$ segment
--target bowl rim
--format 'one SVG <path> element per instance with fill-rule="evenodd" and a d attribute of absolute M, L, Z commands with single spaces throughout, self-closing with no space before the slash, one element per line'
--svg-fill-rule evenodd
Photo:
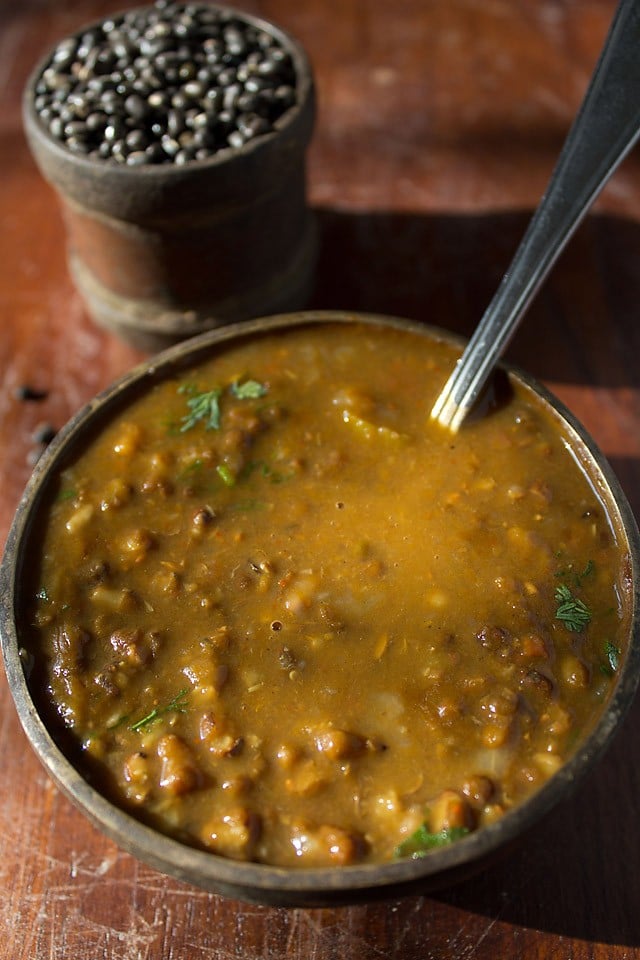
<path fill-rule="evenodd" d="M 496 821 L 449 846 L 435 850 L 419 860 L 405 859 L 389 863 L 320 868 L 286 868 L 233 860 L 193 848 L 160 833 L 113 805 L 85 780 L 56 743 L 33 700 L 28 683 L 29 669 L 20 652 L 19 604 L 24 545 L 28 542 L 34 518 L 53 472 L 97 420 L 110 417 L 129 396 L 233 342 L 308 324 L 358 323 L 395 328 L 441 339 L 463 348 L 463 339 L 441 328 L 396 317 L 348 311 L 309 310 L 246 321 L 211 330 L 176 345 L 140 363 L 82 407 L 59 432 L 36 465 L 17 508 L 0 566 L 0 631 L 5 669 L 14 702 L 26 737 L 54 781 L 100 830 L 131 854 L 167 874 L 211 891 L 251 902 L 284 906 L 325 906 L 421 892 L 442 887 L 469 874 L 507 848 L 569 794 L 609 746 L 633 700 L 640 676 L 640 533 L 629 504 L 612 469 L 590 434 L 558 398 L 532 377 L 510 364 L 499 365 L 515 380 L 542 399 L 566 428 L 571 450 L 583 469 L 594 470 L 589 476 L 608 513 L 614 513 L 618 535 L 626 537 L 629 553 L 631 583 L 628 645 L 608 701 L 596 725 L 567 762 L 534 795 Z"/>

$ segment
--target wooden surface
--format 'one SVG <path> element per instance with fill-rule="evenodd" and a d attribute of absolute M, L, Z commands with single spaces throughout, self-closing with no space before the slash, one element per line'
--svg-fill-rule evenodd
<path fill-rule="evenodd" d="M 313 306 L 357 308 L 424 318 L 468 335 L 498 282 L 541 192 L 600 49 L 615 4 L 606 0 L 247 0 L 244 8 L 280 22 L 306 45 L 316 70 L 320 111 L 309 163 L 309 195 L 318 212 L 322 247 Z M 200 892 L 161 876 L 118 850 L 75 812 L 53 787 L 25 741 L 3 678 L 0 684 L 0 958 L 8 960 L 51 958 L 299 960 L 474 958 L 640 958 L 640 746 L 638 701 L 603 765 L 517 851 L 490 871 L 440 895 L 337 910 L 290 911 L 246 905 Z M 19 99 L 29 68 L 54 41 L 86 22 L 122 7 L 108 0 L 0 0 L 0 536 L 2 543 L 29 472 L 34 430 L 44 421 L 59 427 L 83 402 L 132 364 L 138 354 L 90 325 L 66 272 L 62 225 L 54 197 L 34 168 L 21 133 Z M 587 426 L 612 462 L 638 516 L 640 510 L 640 157 L 636 151 L 624 165 L 568 248 L 509 351 L 509 357 L 552 386 Z M 42 403 L 19 402 L 15 389 L 26 382 L 50 392 Z"/>

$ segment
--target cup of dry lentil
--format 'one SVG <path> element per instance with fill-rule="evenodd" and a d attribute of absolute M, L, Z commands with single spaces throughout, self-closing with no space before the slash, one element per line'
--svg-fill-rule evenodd
<path fill-rule="evenodd" d="M 275 25 L 224 6 L 157 0 L 153 6 L 134 9 L 98 22 L 60 41 L 32 73 L 24 94 L 23 115 L 27 138 L 40 171 L 59 195 L 66 226 L 69 269 L 94 321 L 144 349 L 156 349 L 227 322 L 304 305 L 312 283 L 316 250 L 315 223 L 306 203 L 305 154 L 312 134 L 315 111 L 313 75 L 306 53 L 294 39 Z"/>

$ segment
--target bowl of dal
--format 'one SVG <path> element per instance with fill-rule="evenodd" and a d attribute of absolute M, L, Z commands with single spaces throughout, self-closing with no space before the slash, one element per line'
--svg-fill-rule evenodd
<path fill-rule="evenodd" d="M 539 383 L 505 365 L 497 372 L 489 404 L 454 436 L 429 418 L 430 408 L 462 350 L 460 342 L 441 330 L 389 317 L 323 311 L 282 315 L 208 332 L 148 360 L 89 403 L 62 430 L 34 469 L 12 525 L 0 574 L 2 646 L 9 683 L 26 736 L 60 789 L 104 832 L 124 849 L 165 873 L 223 895 L 273 905 L 320 906 L 414 893 L 445 886 L 488 864 L 573 790 L 609 745 L 634 696 L 640 662 L 638 528 L 612 470 L 583 427 Z"/>

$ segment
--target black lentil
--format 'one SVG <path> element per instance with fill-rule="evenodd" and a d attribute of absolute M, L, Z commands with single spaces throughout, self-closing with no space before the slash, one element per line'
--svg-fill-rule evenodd
<path fill-rule="evenodd" d="M 26 383 L 19 385 L 16 389 L 16 398 L 21 401 L 42 402 L 48 397 L 48 391 L 34 387 L 31 385 Z"/>
<path fill-rule="evenodd" d="M 33 430 L 32 437 L 33 442 L 41 445 L 46 446 L 53 440 L 57 432 L 55 428 L 49 423 L 41 423 Z"/>
<path fill-rule="evenodd" d="M 296 76 L 292 58 L 278 39 L 225 8 L 158 0 L 152 6 L 107 19 L 81 35 L 60 41 L 36 82 L 33 107 L 50 134 L 72 151 L 102 162 L 134 164 L 183 163 L 193 159 L 204 160 L 221 150 L 239 148 L 250 139 L 271 133 L 277 120 L 296 102 Z"/>
<path fill-rule="evenodd" d="M 47 447 L 55 437 L 57 432 L 55 428 L 48 422 L 42 422 L 36 426 L 31 435 L 33 445 L 27 454 L 27 463 L 31 466 L 35 466 Z"/>

